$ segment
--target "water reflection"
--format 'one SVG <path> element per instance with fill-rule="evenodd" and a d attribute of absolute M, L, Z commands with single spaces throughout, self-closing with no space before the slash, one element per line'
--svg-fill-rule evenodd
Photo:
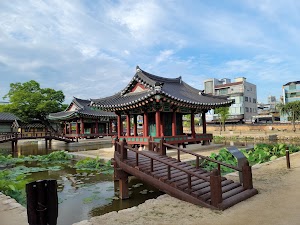
<path fill-rule="evenodd" d="M 58 145 L 52 145 L 52 149 L 46 149 L 45 146 L 44 142 L 33 141 L 27 142 L 19 142 L 17 146 L 17 151 L 12 152 L 11 144 L 10 142 L 6 143 L 1 143 L 0 146 L 0 153 L 5 155 L 12 154 L 14 158 L 15 157 L 18 157 L 22 155 L 26 156 L 31 155 L 45 155 L 58 150 L 64 150 L 72 152 L 76 151 L 80 151 L 95 150 L 103 148 L 108 148 L 112 147 L 112 143 L 108 142 L 109 141 L 104 142 L 100 142 L 82 143 L 61 143 Z"/>
<path fill-rule="evenodd" d="M 77 170 L 68 165 L 59 165 L 63 168 L 58 171 L 45 171 L 33 173 L 27 176 L 29 182 L 38 180 L 51 179 L 57 180 L 58 184 L 59 212 L 57 224 L 71 224 L 110 212 L 115 211 L 139 205 L 149 199 L 155 198 L 162 194 L 159 190 L 133 177 L 129 177 L 130 198 L 125 200 L 121 200 L 118 198 L 119 194 L 118 183 L 113 181 L 113 176 L 91 172 L 86 172 Z M 23 155 L 45 155 L 57 150 L 77 151 L 94 150 L 106 147 L 112 147 L 112 143 L 90 143 L 78 145 L 69 144 L 57 146 L 53 145 L 51 150 L 45 148 L 45 144 L 39 144 L 33 141 L 34 142 L 20 143 L 17 146 L 17 151 L 13 154 L 15 157 Z M 11 143 L 0 144 L 0 153 L 8 155 L 11 154 Z M 25 163 L 26 166 L 31 167 L 37 166 L 37 162 Z"/>
<path fill-rule="evenodd" d="M 157 197 L 162 194 L 160 191 L 148 185 L 141 182 L 137 179 L 130 177 L 129 181 L 130 193 L 130 198 L 125 200 L 120 200 L 118 197 L 118 182 L 113 182 L 113 175 L 108 175 L 89 172 L 79 171 L 66 165 L 61 171 L 46 171 L 33 173 L 29 176 L 30 180 L 34 180 L 53 179 L 57 180 L 58 186 L 59 212 L 57 224 L 72 224 L 79 221 L 88 219 L 94 216 L 98 216 L 112 211 L 116 211 L 138 205 L 144 202 L 148 199 Z"/>

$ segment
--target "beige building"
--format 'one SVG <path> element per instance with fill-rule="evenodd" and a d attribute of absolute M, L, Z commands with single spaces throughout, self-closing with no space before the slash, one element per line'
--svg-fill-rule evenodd
<path fill-rule="evenodd" d="M 227 121 L 230 122 L 252 122 L 252 116 L 257 115 L 257 94 L 256 85 L 253 84 L 246 81 L 246 78 L 242 77 L 234 79 L 232 83 L 230 79 L 224 78 L 219 80 L 214 78 L 208 79 L 204 81 L 204 89 L 205 93 L 214 95 L 219 96 L 226 96 L 230 99 L 234 99 L 235 103 L 231 105 L 229 111 L 230 115 Z M 207 121 L 216 122 L 218 121 L 218 115 L 214 114 L 211 110 L 206 116 Z"/>

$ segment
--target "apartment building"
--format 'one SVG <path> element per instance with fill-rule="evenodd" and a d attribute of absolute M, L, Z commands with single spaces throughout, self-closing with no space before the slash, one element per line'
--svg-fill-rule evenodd
<path fill-rule="evenodd" d="M 283 86 L 283 101 L 284 105 L 286 103 L 295 101 L 300 100 L 300 81 L 292 81 L 294 82 L 289 82 L 284 85 Z"/>
<path fill-rule="evenodd" d="M 300 81 L 291 81 L 293 82 L 289 82 L 283 85 L 282 89 L 283 93 L 282 97 L 283 103 L 284 104 L 295 101 L 299 101 L 300 99 Z M 280 115 L 280 121 L 283 122 L 288 122 L 288 116 L 286 115 Z"/>
<path fill-rule="evenodd" d="M 238 77 L 240 78 L 235 78 L 233 82 L 230 81 L 232 80 L 227 78 L 219 79 L 212 78 L 204 81 L 204 89 L 205 93 L 214 95 L 219 96 L 226 96 L 230 99 L 232 99 L 236 102 L 230 106 L 229 111 L 230 115 L 227 121 L 230 122 L 252 122 L 252 116 L 257 115 L 257 94 L 256 85 L 253 84 L 246 81 L 246 78 L 242 77 Z M 218 115 L 216 115 L 212 112 L 207 114 L 207 121 L 218 121 Z"/>

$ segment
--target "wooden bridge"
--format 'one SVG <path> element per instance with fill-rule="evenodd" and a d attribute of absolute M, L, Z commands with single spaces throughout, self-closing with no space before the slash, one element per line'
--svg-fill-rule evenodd
<path fill-rule="evenodd" d="M 188 202 L 210 208 L 223 210 L 257 194 L 257 190 L 253 188 L 251 167 L 247 161 L 241 168 L 211 159 L 189 151 L 163 142 L 158 143 L 154 142 L 149 146 L 149 150 L 140 151 L 136 148 L 129 147 L 124 138 L 120 143 L 117 139 L 115 143 L 114 163 L 115 173 L 115 179 L 119 179 L 120 193 L 120 198 L 125 199 L 129 197 L 128 190 L 128 176 L 132 175 L 142 180 L 172 196 Z M 242 173 L 242 183 L 238 183 L 220 176 L 220 166 L 226 166 Z M 203 169 L 199 166 L 201 158 L 217 163 L 218 168 L 210 172 Z M 195 166 L 179 160 L 181 151 L 195 156 Z M 177 159 L 166 156 L 166 147 L 177 149 Z"/>
<path fill-rule="evenodd" d="M 74 140 L 70 138 L 60 135 L 52 133 L 49 132 L 44 134 L 42 133 L 34 135 L 35 136 L 29 135 L 25 135 L 18 133 L 13 133 L 0 135 L 0 143 L 11 142 L 12 144 L 12 150 L 16 149 L 16 147 L 18 140 L 33 139 L 45 139 L 46 148 L 51 147 L 51 141 L 54 140 L 63 141 L 67 143 L 74 142 Z"/>

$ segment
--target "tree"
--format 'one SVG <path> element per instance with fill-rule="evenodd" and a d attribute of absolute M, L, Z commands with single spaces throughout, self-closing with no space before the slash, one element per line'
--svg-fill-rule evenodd
<path fill-rule="evenodd" d="M 295 101 L 293 102 L 289 102 L 285 104 L 279 104 L 278 107 L 282 115 L 286 115 L 290 118 L 288 118 L 292 123 L 294 133 L 296 131 L 295 122 L 296 120 L 300 119 L 300 101 Z"/>
<path fill-rule="evenodd" d="M 18 82 L 16 83 L 11 83 L 9 92 L 5 95 L 3 99 L 9 99 L 10 104 L 2 106 L 0 110 L 13 113 L 19 117 L 22 121 L 27 122 L 31 121 L 33 119 L 38 119 L 47 126 L 48 124 L 46 117 L 49 113 L 56 112 L 63 110 L 65 106 L 62 102 L 63 102 L 65 97 L 62 91 L 56 91 L 50 88 L 41 88 L 39 83 L 33 80 L 23 83 Z"/>
<path fill-rule="evenodd" d="M 219 117 L 221 129 L 222 131 L 222 125 L 223 127 L 224 132 L 225 130 L 225 123 L 229 116 L 229 107 L 221 107 L 214 109 L 215 113 L 219 115 Z"/>
<path fill-rule="evenodd" d="M 185 120 L 183 122 L 183 126 L 189 128 L 191 128 L 191 114 L 188 114 L 184 116 L 185 118 Z M 194 116 L 194 124 L 197 125 L 201 122 L 200 121 L 199 118 L 195 118 Z"/>

